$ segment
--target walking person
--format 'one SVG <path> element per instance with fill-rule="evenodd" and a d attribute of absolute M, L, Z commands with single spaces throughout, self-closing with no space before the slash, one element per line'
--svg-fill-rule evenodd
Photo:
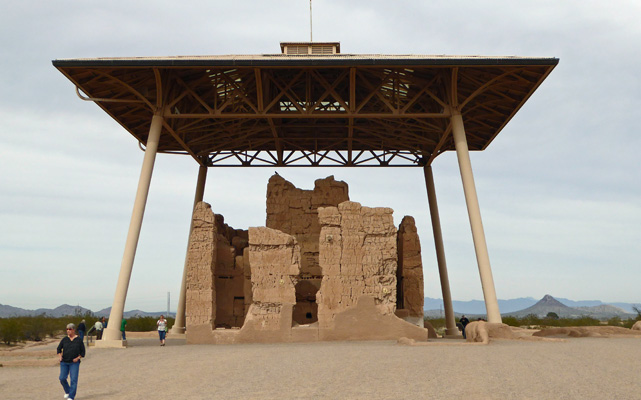
<path fill-rule="evenodd" d="M 61 340 L 57 348 L 57 352 L 60 363 L 60 371 L 59 380 L 65 392 L 64 399 L 73 400 L 76 396 L 80 362 L 81 358 L 85 356 L 85 348 L 83 342 L 76 333 L 76 326 L 71 323 L 66 326 L 67 336 Z M 69 376 L 70 382 L 66 381 Z"/>
<path fill-rule="evenodd" d="M 462 333 L 465 340 L 466 337 L 465 328 L 468 323 L 469 325 L 469 319 L 464 315 L 463 314 L 459 321 L 462 326 Z"/>
<path fill-rule="evenodd" d="M 121 324 L 121 329 L 120 329 L 122 337 L 122 340 L 126 340 L 126 337 L 125 330 L 127 322 L 126 319 L 123 318 Z"/>
<path fill-rule="evenodd" d="M 85 321 L 83 318 L 79 324 L 77 328 L 77 333 L 80 338 L 82 342 L 86 333 L 86 328 Z"/>
<path fill-rule="evenodd" d="M 159 320 L 157 322 L 157 329 L 159 334 L 160 342 L 160 346 L 165 346 L 165 340 L 167 329 L 167 321 L 164 317 L 164 315 L 161 315 Z"/>
<path fill-rule="evenodd" d="M 98 320 L 94 325 L 94 328 L 96 332 L 96 340 L 101 340 L 104 327 L 102 322 L 100 321 L 102 320 Z"/>

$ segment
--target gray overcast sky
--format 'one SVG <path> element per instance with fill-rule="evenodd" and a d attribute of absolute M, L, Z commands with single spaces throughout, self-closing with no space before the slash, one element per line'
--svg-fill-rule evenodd
<path fill-rule="evenodd" d="M 636 153 L 641 146 L 638 127 L 641 105 L 641 1 L 446 1 L 314 0 L 314 40 L 341 42 L 342 53 L 487 55 L 559 57 L 559 65 L 485 152 L 471 155 L 498 298 L 557 296 L 580 300 L 593 299 L 641 303 L 641 159 Z M 92 57 L 279 53 L 279 42 L 309 40 L 309 4 L 308 0 L 236 1 L 25 1 L 0 4 L 0 189 L 0 303 L 26 308 L 53 307 L 67 302 L 96 310 L 111 306 L 143 156 L 134 139 L 97 106 L 77 98 L 72 84 L 50 64 L 52 59 Z M 189 157 L 158 155 L 125 309 L 165 310 L 167 291 L 172 293 L 172 309 L 176 307 L 198 166 Z M 279 173 L 299 187 L 312 189 L 314 179 L 331 175 L 350 184 L 350 198 L 364 205 L 393 207 L 397 225 L 405 214 L 415 216 L 422 242 L 427 297 L 441 297 L 424 183 L 421 169 L 304 169 L 279 169 Z M 460 300 L 483 299 L 455 153 L 439 156 L 433 164 L 453 298 Z M 204 199 L 235 228 L 264 225 L 266 183 L 273 169 L 210 169 Z"/>

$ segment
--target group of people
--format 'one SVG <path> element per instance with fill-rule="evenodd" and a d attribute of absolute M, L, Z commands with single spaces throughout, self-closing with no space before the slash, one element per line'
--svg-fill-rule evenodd
<path fill-rule="evenodd" d="M 86 331 L 86 326 L 84 318 L 77 326 L 72 323 L 67 324 L 66 329 L 66 335 L 60 342 L 57 348 L 57 353 L 60 364 L 60 370 L 59 379 L 65 393 L 64 398 L 66 399 L 73 400 L 76 396 L 78 381 L 80 361 L 86 355 L 83 339 L 86 334 L 96 331 L 98 340 L 102 339 L 103 330 L 107 327 L 107 320 L 103 317 L 96 322 L 89 332 Z M 157 330 L 159 334 L 160 346 L 165 346 L 165 341 L 168 328 L 168 322 L 162 314 L 157 322 Z M 126 340 L 125 330 L 127 322 L 123 317 L 121 324 L 121 329 L 122 339 Z"/>

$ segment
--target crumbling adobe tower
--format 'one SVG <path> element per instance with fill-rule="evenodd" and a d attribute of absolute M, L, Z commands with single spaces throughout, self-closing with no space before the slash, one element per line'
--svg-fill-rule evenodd
<path fill-rule="evenodd" d="M 290 342 L 294 341 L 394 339 L 404 336 L 426 341 L 427 333 L 423 327 L 423 279 L 419 245 L 413 218 L 405 217 L 398 231 L 394 226 L 391 208 L 371 208 L 349 201 L 348 185 L 331 177 L 316 180 L 314 190 L 308 191 L 299 189 L 278 175 L 273 175 L 268 182 L 266 227 L 251 228 L 247 231 L 233 229 L 224 224 L 222 216 L 214 215 L 209 205 L 201 202 L 196 206 L 188 253 L 186 311 L 188 343 Z"/>

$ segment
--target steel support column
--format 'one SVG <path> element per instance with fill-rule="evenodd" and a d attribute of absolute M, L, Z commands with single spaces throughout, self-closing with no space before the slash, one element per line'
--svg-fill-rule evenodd
<path fill-rule="evenodd" d="M 187 264 L 188 260 L 189 241 L 193 228 L 193 212 L 197 203 L 203 200 L 208 167 L 200 165 L 192 210 L 192 216 L 189 229 L 187 248 L 184 265 L 180 294 L 176 316 L 175 322 L 171 331 L 173 333 L 184 333 L 186 325 L 185 321 L 186 289 Z"/>
<path fill-rule="evenodd" d="M 456 326 L 454 315 L 445 255 L 439 214 L 432 170 L 430 166 L 424 166 L 424 172 L 429 206 L 436 252 L 444 308 L 446 324 L 446 336 L 461 336 Z"/>
<path fill-rule="evenodd" d="M 110 314 L 108 327 L 104 332 L 102 340 L 96 343 L 101 347 L 119 347 L 123 345 L 121 338 L 120 325 L 123 316 L 125 303 L 139 237 L 155 161 L 160 136 L 162 128 L 163 118 L 160 114 L 155 114 L 152 119 L 148 137 L 136 195 L 120 271 L 113 303 Z"/>
<path fill-rule="evenodd" d="M 501 323 L 502 321 L 498 305 L 489 258 L 481 217 L 471 164 L 462 115 L 459 110 L 453 110 L 451 119 L 453 134 L 458 161 L 468 212 L 478 266 L 487 313 L 488 322 Z"/>

